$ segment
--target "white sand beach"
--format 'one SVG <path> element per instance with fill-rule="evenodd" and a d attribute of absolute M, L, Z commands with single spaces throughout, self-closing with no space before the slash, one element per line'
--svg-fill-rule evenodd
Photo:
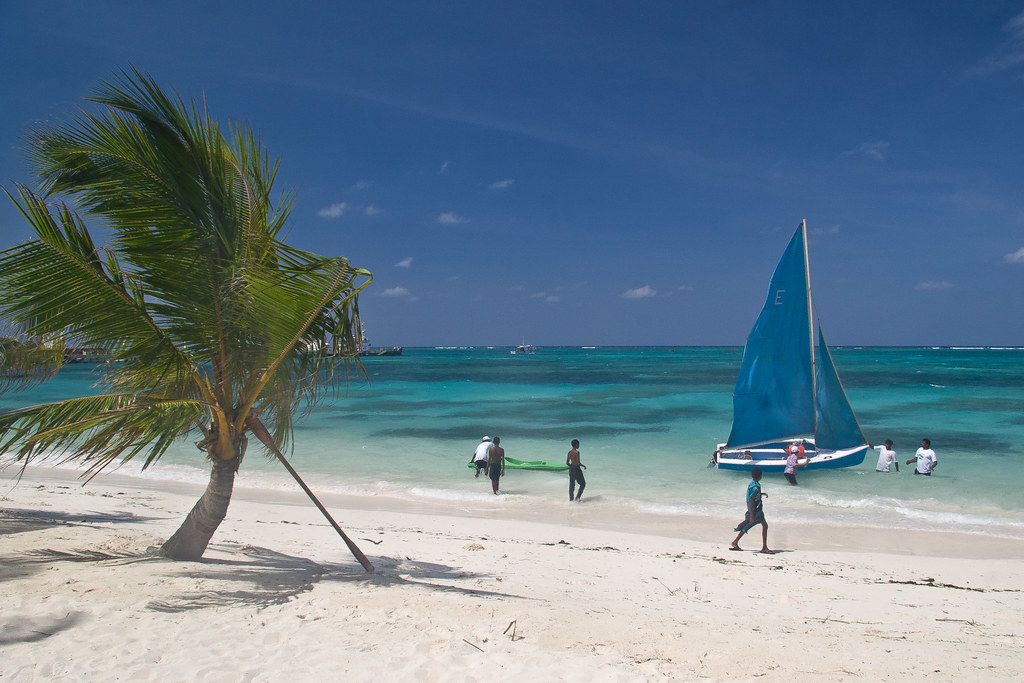
<path fill-rule="evenodd" d="M 147 553 L 176 529 L 202 490 L 151 488 L 142 480 L 103 475 L 84 487 L 69 474 L 32 468 L 15 487 L 16 469 L 0 471 L 0 581 L 5 599 L 0 624 L 0 677 L 4 680 L 260 681 L 371 680 L 459 681 L 826 680 L 1024 680 L 1024 550 L 1019 542 L 986 537 L 774 524 L 769 539 L 778 555 L 755 554 L 760 538 L 745 537 L 746 552 L 728 552 L 734 519 L 686 519 L 672 523 L 602 517 L 601 501 L 554 504 L 525 521 L 453 507 L 433 510 L 380 499 L 326 500 L 334 516 L 375 564 L 376 573 L 366 574 L 316 509 L 302 498 L 237 488 L 228 515 L 202 562 L 171 562 Z"/>

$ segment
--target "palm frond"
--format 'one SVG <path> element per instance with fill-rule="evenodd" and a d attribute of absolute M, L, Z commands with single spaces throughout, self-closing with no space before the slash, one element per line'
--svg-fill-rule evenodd
<path fill-rule="evenodd" d="M 318 259 L 306 261 L 300 268 L 254 270 L 246 274 L 250 290 L 249 306 L 246 315 L 262 321 L 261 344 L 269 356 L 267 368 L 252 377 L 245 394 L 256 398 L 269 383 L 280 383 L 290 387 L 291 403 L 309 398 L 311 390 L 334 381 L 336 367 L 351 362 L 355 356 L 358 331 L 357 318 L 354 314 L 357 294 L 372 280 L 368 271 L 353 268 L 343 259 Z"/>
<path fill-rule="evenodd" d="M 206 408 L 198 402 L 141 394 L 104 394 L 33 406 L 0 413 L 0 450 L 13 453 L 17 461 L 43 457 L 56 457 L 63 460 L 78 460 L 86 462 L 91 470 L 102 470 L 115 460 L 130 460 L 144 450 L 148 452 L 143 468 L 161 456 L 175 440 L 196 429 L 208 415 Z"/>
<path fill-rule="evenodd" d="M 65 205 L 59 205 L 55 217 L 43 199 L 23 186 L 18 186 L 20 200 L 8 194 L 36 232 L 38 238 L 0 252 L 0 314 L 22 326 L 28 334 L 65 340 L 104 351 L 120 362 L 121 373 L 157 370 L 165 383 L 188 384 L 194 380 L 192 363 L 146 311 L 144 298 L 138 284 L 123 272 L 113 253 L 100 254 L 83 222 Z"/>
<path fill-rule="evenodd" d="M 2 337 L 0 341 L 0 392 L 11 390 L 25 389 L 34 386 L 55 376 L 64 363 L 65 345 L 58 340 L 51 343 L 45 343 L 30 339 L 25 340 L 12 337 Z"/>

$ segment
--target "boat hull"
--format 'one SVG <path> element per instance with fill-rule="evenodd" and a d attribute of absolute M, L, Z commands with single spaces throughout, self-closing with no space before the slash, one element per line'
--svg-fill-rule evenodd
<path fill-rule="evenodd" d="M 401 356 L 403 352 L 403 347 L 370 347 L 359 351 L 359 357 L 380 357 Z"/>
<path fill-rule="evenodd" d="M 791 443 L 799 443 L 799 439 L 795 441 L 775 443 L 749 449 L 726 449 L 724 444 L 720 444 L 713 459 L 719 469 L 750 471 L 754 467 L 760 467 L 763 472 L 784 472 L 786 464 L 785 448 Z M 833 469 L 856 466 L 862 463 L 869 446 L 866 444 L 838 450 L 814 450 L 813 440 L 805 439 L 804 444 L 809 446 L 806 457 L 799 462 L 803 465 L 797 471 L 806 470 Z M 745 455 L 748 450 L 752 456 L 749 460 Z"/>

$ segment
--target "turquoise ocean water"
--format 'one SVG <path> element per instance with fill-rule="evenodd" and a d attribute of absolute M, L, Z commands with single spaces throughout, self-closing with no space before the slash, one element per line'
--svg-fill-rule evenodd
<path fill-rule="evenodd" d="M 535 355 L 510 355 L 508 347 L 441 349 L 408 347 L 402 357 L 365 358 L 366 378 L 354 376 L 337 397 L 327 399 L 297 425 L 292 462 L 316 491 L 473 506 L 530 506 L 542 501 L 567 500 L 567 474 L 509 470 L 501 485 L 504 495 L 495 499 L 483 477 L 475 481 L 466 464 L 483 435 L 500 436 L 508 457 L 564 461 L 570 439 L 579 438 L 587 479 L 587 503 L 610 511 L 736 516 L 749 475 L 706 468 L 712 450 L 730 433 L 731 394 L 742 356 L 742 348 L 615 348 L 541 347 Z M 913 465 L 889 475 L 874 472 L 876 458 L 870 451 L 863 465 L 847 469 L 799 473 L 800 487 L 789 487 L 781 475 L 765 475 L 774 518 L 813 518 L 827 523 L 946 530 L 1024 538 L 1024 349 L 884 348 L 833 348 L 835 362 L 867 438 L 875 445 L 891 437 L 901 463 L 912 456 L 923 436 L 931 439 L 940 463 L 932 478 L 913 476 Z M 29 392 L 0 395 L 0 410 L 92 392 L 96 376 L 94 366 L 76 365 L 65 368 L 57 378 Z M 146 473 L 151 478 L 205 483 L 209 472 L 199 451 L 184 441 Z M 295 488 L 281 468 L 251 447 L 237 485 L 273 489 Z M 120 473 L 136 473 L 139 466 L 129 463 Z"/>

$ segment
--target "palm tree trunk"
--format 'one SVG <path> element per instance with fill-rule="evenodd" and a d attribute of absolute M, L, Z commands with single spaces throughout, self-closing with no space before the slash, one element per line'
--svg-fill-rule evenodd
<path fill-rule="evenodd" d="M 162 555 L 175 560 L 197 560 L 201 559 L 215 532 L 225 517 L 232 494 L 234 481 L 241 458 L 237 455 L 229 461 L 214 457 L 209 483 L 206 490 L 177 531 L 162 545 L 160 551 Z"/>

